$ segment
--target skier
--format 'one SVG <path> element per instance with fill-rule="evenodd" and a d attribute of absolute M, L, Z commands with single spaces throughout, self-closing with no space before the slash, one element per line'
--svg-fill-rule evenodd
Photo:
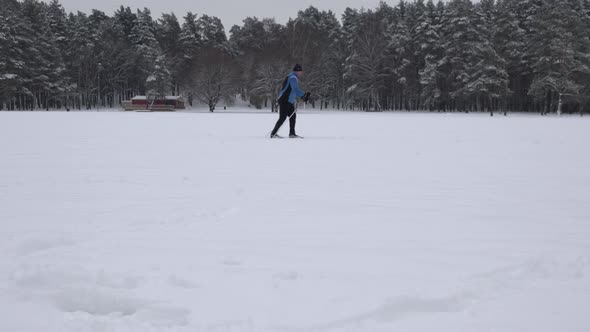
<path fill-rule="evenodd" d="M 279 94 L 278 102 L 280 111 L 279 118 L 270 136 L 272 138 L 282 138 L 277 133 L 280 128 L 287 118 L 289 118 L 290 128 L 289 138 L 301 138 L 303 137 L 297 135 L 295 131 L 296 117 L 295 105 L 296 101 L 296 97 L 301 97 L 306 103 L 310 96 L 310 92 L 304 93 L 299 87 L 298 80 L 303 74 L 302 65 L 296 64 L 292 72 L 284 80 L 281 91 Z"/>

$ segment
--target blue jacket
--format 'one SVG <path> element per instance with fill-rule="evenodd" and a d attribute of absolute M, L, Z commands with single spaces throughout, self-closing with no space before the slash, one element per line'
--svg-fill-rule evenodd
<path fill-rule="evenodd" d="M 296 97 L 303 97 L 305 93 L 299 88 L 298 81 L 298 77 L 296 73 L 295 72 L 291 72 L 288 76 L 288 80 L 287 82 L 279 94 L 278 97 L 279 98 L 286 92 L 290 89 L 290 93 L 289 95 L 288 102 L 295 105 L 295 101 Z"/>

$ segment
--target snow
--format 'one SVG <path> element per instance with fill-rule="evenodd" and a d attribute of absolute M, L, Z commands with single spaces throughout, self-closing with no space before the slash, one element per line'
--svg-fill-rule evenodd
<path fill-rule="evenodd" d="M 298 131 L 306 140 L 272 140 L 264 137 L 276 120 L 277 114 L 73 112 L 0 112 L 0 313 L 0 331 L 52 332 L 87 331 L 374 331 L 503 331 L 586 331 L 590 323 L 590 155 L 587 148 L 590 120 L 578 117 L 498 116 L 456 114 L 303 112 L 298 116 Z"/>
<path fill-rule="evenodd" d="M 18 75 L 12 74 L 4 74 L 0 75 L 0 80 L 9 80 L 14 79 L 18 77 Z"/>

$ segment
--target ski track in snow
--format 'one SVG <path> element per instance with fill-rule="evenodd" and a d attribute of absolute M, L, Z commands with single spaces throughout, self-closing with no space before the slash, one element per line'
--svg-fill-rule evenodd
<path fill-rule="evenodd" d="M 0 313 L 0 331 L 48 332 L 89 331 L 336 331 L 487 331 L 586 332 L 590 322 L 590 155 L 586 146 L 590 139 L 590 119 L 577 117 L 542 117 L 518 114 L 494 118 L 481 114 L 300 112 L 297 130 L 306 140 L 271 140 L 263 136 L 275 123 L 277 114 L 137 113 L 111 112 L 0 112 Z"/>

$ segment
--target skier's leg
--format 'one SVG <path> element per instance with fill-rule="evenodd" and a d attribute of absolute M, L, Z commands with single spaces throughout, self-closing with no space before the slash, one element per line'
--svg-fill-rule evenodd
<path fill-rule="evenodd" d="M 295 133 L 296 117 L 297 115 L 295 111 L 294 105 L 289 103 L 290 124 L 290 136 L 294 136 L 297 134 Z"/>
<path fill-rule="evenodd" d="M 274 128 L 271 133 L 271 137 L 277 134 L 278 131 L 287 118 L 288 116 L 288 111 L 286 105 L 282 104 L 280 104 L 280 113 L 279 118 Z"/>
<path fill-rule="evenodd" d="M 287 118 L 287 117 L 285 114 L 281 113 L 277 122 L 274 128 L 271 133 L 271 137 L 277 134 L 278 131 Z"/>

